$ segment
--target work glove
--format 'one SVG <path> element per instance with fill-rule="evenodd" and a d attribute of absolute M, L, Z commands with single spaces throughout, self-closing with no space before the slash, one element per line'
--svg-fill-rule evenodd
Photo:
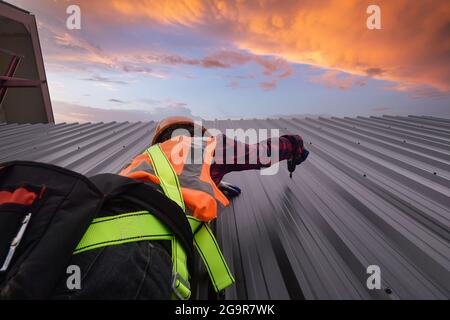
<path fill-rule="evenodd" d="M 304 148 L 303 140 L 301 136 L 299 135 L 285 135 L 281 137 L 283 137 L 289 140 L 291 144 L 292 149 L 292 155 L 290 160 L 292 161 L 295 166 L 300 164 L 306 160 L 309 154 L 308 150 Z"/>
<path fill-rule="evenodd" d="M 238 187 L 224 181 L 221 181 L 218 186 L 219 189 L 229 200 L 240 195 L 241 191 L 242 190 Z"/>

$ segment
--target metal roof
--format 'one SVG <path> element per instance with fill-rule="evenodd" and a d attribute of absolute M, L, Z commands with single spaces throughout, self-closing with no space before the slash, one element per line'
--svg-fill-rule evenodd
<path fill-rule="evenodd" d="M 229 120 L 209 121 L 206 125 L 222 130 L 229 128 L 279 128 L 282 134 L 289 132 L 302 134 L 311 155 L 298 169 L 290 180 L 284 162 L 280 171 L 276 176 L 261 176 L 258 171 L 230 174 L 224 179 L 241 187 L 244 191 L 220 215 L 217 221 L 217 234 L 225 255 L 235 275 L 236 285 L 225 291 L 228 299 L 450 299 L 450 119 L 411 116 L 407 117 L 382 116 L 382 117 Z M 0 125 L 0 162 L 17 159 L 49 162 L 89 175 L 104 172 L 116 172 L 132 157 L 146 148 L 156 123 L 47 124 L 23 125 Z M 377 264 L 381 270 L 382 290 L 368 290 L 366 267 Z"/>

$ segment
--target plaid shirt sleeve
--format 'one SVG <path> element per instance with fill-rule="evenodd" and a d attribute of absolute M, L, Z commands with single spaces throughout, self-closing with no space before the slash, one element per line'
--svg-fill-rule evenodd
<path fill-rule="evenodd" d="M 225 135 L 218 135 L 214 161 L 211 166 L 210 173 L 213 180 L 218 185 L 226 173 L 237 171 L 252 170 L 270 167 L 274 162 L 286 160 L 292 157 L 293 151 L 293 146 L 289 139 L 283 136 L 277 139 L 269 139 L 265 141 L 251 145 L 227 138 Z M 271 157 L 272 154 L 276 155 L 278 152 L 278 156 Z"/>

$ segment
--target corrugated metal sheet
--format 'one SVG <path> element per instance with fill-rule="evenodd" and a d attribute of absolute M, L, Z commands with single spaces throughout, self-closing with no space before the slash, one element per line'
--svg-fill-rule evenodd
<path fill-rule="evenodd" d="M 236 276 L 237 284 L 225 292 L 228 299 L 450 299 L 450 120 L 430 117 L 384 117 L 298 119 L 234 120 L 211 121 L 206 125 L 223 130 L 227 128 L 278 128 L 282 134 L 289 132 L 301 134 L 311 152 L 307 162 L 298 168 L 291 180 L 283 162 L 280 172 L 274 176 L 261 176 L 257 171 L 231 174 L 225 179 L 243 188 L 243 192 L 221 215 L 217 222 L 217 233 L 225 254 Z M 101 172 L 117 172 L 131 157 L 144 149 L 150 140 L 155 123 L 100 123 L 94 124 L 22 125 L 0 125 L 0 162 L 16 159 L 24 159 L 49 162 L 90 175 Z M 382 290 L 368 290 L 366 267 L 377 264 L 381 269 Z"/>

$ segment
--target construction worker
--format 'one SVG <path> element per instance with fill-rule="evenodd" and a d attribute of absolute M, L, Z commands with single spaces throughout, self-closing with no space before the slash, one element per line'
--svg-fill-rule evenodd
<path fill-rule="evenodd" d="M 191 119 L 184 117 L 172 117 L 159 122 L 150 148 L 133 159 L 118 175 L 104 174 L 90 177 L 90 181 L 103 196 L 101 203 L 92 220 L 75 247 L 68 267 L 78 268 L 81 274 L 81 280 L 70 287 L 67 275 L 60 276 L 51 295 L 55 299 L 190 299 L 196 283 L 194 247 L 205 264 L 213 288 L 218 292 L 233 284 L 234 280 L 209 226 L 209 222 L 215 219 L 220 208 L 225 207 L 230 203 L 228 197 L 239 195 L 240 191 L 238 187 L 221 182 L 224 175 L 230 172 L 266 168 L 274 163 L 260 160 L 260 149 L 270 154 L 279 154 L 279 161 L 288 159 L 292 172 L 294 167 L 303 162 L 308 154 L 299 135 L 288 135 L 251 145 L 238 142 L 223 135 L 207 136 L 207 129 L 200 126 Z M 14 297 L 14 291 L 24 295 L 25 290 L 18 290 L 17 280 L 0 292 L 7 297 Z M 237 151 L 230 160 L 222 158 L 231 150 Z M 257 161 L 248 161 L 255 155 Z M 34 297 L 45 294 L 38 292 Z M 200 136 L 195 135 L 196 130 L 200 132 Z M 50 281 L 45 281 L 50 289 Z"/>

